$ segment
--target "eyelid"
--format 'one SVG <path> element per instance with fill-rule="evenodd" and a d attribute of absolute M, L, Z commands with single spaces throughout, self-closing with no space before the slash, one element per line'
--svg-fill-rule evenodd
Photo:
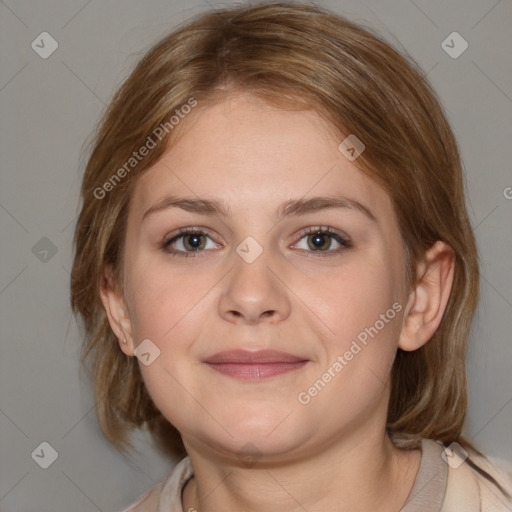
<path fill-rule="evenodd" d="M 210 231 L 206 228 L 191 226 L 178 229 L 167 235 L 159 245 L 161 250 L 174 256 L 196 257 L 200 256 L 202 252 L 207 252 L 212 249 L 197 251 L 185 251 L 177 250 L 171 251 L 167 249 L 172 243 L 189 234 L 197 234 L 206 236 L 211 239 L 214 243 L 219 244 L 214 239 Z"/>
<path fill-rule="evenodd" d="M 299 231 L 297 236 L 301 235 L 301 238 L 306 235 L 311 234 L 320 233 L 332 235 L 336 235 L 348 243 L 351 243 L 352 241 L 351 237 L 346 233 L 338 229 L 336 229 L 326 225 L 321 225 L 323 226 L 317 225 L 319 226 L 312 226 Z"/>
<path fill-rule="evenodd" d="M 320 233 L 329 236 L 337 241 L 342 247 L 332 250 L 320 251 L 304 250 L 309 256 L 314 257 L 319 256 L 321 257 L 339 254 L 340 252 L 353 247 L 352 238 L 344 232 L 329 226 L 311 226 L 300 231 L 295 237 L 299 236 L 299 240 L 293 245 L 297 245 L 305 236 Z"/>
<path fill-rule="evenodd" d="M 211 233 L 209 229 L 200 227 L 192 226 L 188 226 L 186 227 L 177 229 L 165 236 L 163 243 L 168 243 L 174 239 L 178 239 L 179 237 L 184 235 L 188 233 L 199 234 L 203 234 L 208 236 L 213 239 Z"/>

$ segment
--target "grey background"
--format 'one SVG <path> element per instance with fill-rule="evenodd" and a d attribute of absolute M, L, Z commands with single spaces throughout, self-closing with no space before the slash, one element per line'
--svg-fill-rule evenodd
<path fill-rule="evenodd" d="M 0 204 L 2 256 L 0 279 L 1 326 L 0 395 L 0 511 L 69 511 L 84 512 L 121 510 L 168 473 L 173 463 L 156 453 L 145 433 L 134 436 L 139 453 L 124 458 L 102 438 L 95 418 L 93 397 L 86 376 L 79 373 L 79 334 L 68 306 L 72 240 L 83 162 L 79 156 L 109 98 L 145 51 L 179 22 L 221 3 L 199 1 L 49 1 L 7 0 L 0 3 L 2 49 L 1 54 L 2 194 Z M 466 171 L 470 214 L 478 241 L 482 267 L 482 294 L 470 341 L 469 381 L 470 401 L 466 433 L 485 453 L 512 461 L 511 321 L 512 317 L 511 219 L 512 197 L 511 146 L 512 85 L 511 80 L 512 5 L 509 0 L 447 1 L 316 1 L 377 30 L 392 44 L 410 54 L 421 66 L 439 94 L 460 145 Z M 30 46 L 42 31 L 48 31 L 60 46 L 48 59 L 42 59 Z M 470 46 L 457 60 L 450 57 L 440 45 L 451 32 L 458 31 Z M 45 440 L 58 452 L 58 459 L 47 469 L 40 468 L 30 455 Z"/>

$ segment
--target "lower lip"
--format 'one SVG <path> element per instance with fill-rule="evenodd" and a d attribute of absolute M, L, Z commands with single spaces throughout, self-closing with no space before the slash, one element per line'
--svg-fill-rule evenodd
<path fill-rule="evenodd" d="M 286 362 L 264 363 L 205 363 L 219 373 L 242 380 L 249 380 L 256 381 L 295 371 L 303 367 L 309 361 L 300 361 L 296 362 Z"/>

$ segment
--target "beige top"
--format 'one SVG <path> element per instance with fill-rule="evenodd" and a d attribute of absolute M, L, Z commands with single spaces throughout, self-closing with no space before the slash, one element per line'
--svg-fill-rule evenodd
<path fill-rule="evenodd" d="M 442 456 L 444 448 L 441 444 L 424 438 L 421 443 L 422 456 L 419 469 L 413 486 L 406 502 L 400 512 L 512 512 L 512 503 L 493 484 L 483 477 L 466 462 L 456 459 L 445 462 Z M 182 490 L 194 473 L 188 456 L 177 464 L 166 479 L 145 493 L 138 501 L 122 512 L 184 512 L 181 500 Z M 488 472 L 502 487 L 512 494 L 512 467 L 506 468 L 471 453 L 471 460 L 481 468 Z"/>

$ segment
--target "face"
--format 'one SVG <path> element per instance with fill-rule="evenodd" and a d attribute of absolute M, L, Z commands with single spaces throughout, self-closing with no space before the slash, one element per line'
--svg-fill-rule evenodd
<path fill-rule="evenodd" d="M 342 435 L 385 426 L 390 370 L 396 352 L 406 295 L 403 246 L 389 197 L 338 150 L 340 142 L 320 117 L 311 111 L 278 110 L 248 95 L 237 95 L 226 101 L 192 112 L 183 122 L 181 139 L 138 181 L 130 204 L 124 253 L 124 297 L 134 348 L 146 339 L 159 356 L 148 365 L 139 363 L 148 390 L 159 409 L 180 431 L 186 443 L 196 442 L 225 455 L 235 455 L 249 442 L 262 454 L 270 458 L 296 457 L 311 453 Z M 130 355 L 130 344 L 120 346 Z"/>

